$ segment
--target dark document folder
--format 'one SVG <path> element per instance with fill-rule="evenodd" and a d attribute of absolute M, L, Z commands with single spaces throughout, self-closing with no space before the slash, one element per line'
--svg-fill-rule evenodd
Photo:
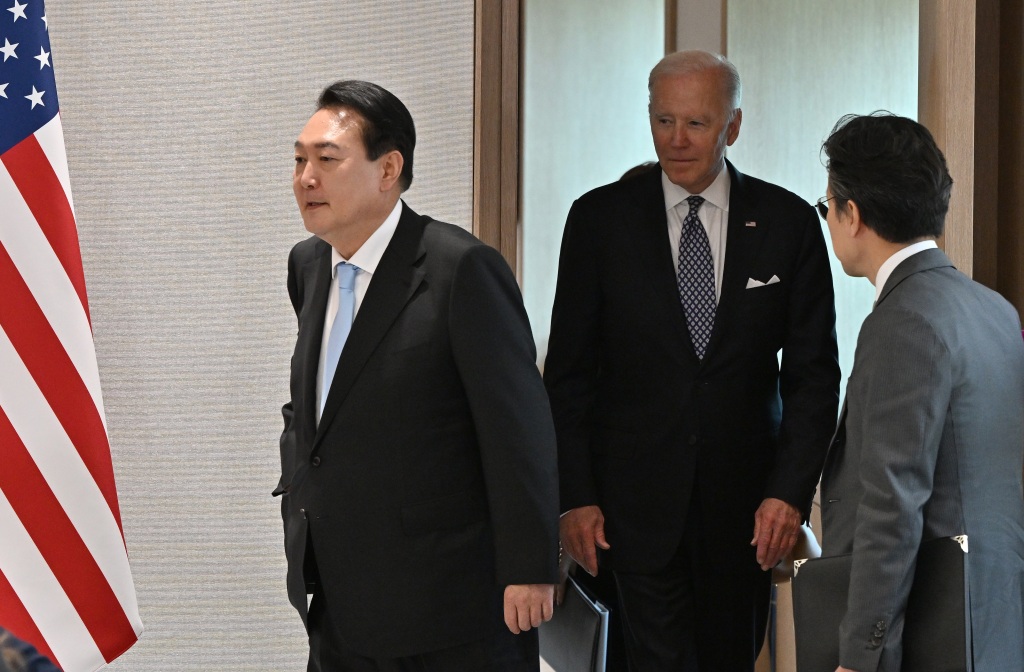
<path fill-rule="evenodd" d="M 913 582 L 905 613 L 902 672 L 964 672 L 968 670 L 969 632 L 968 628 L 967 537 L 931 539 L 921 544 Z M 839 625 L 845 615 L 852 564 L 850 554 L 808 560 L 799 565 L 792 582 L 798 672 L 833 672 L 839 665 Z"/>
<path fill-rule="evenodd" d="M 609 613 L 606 607 L 589 595 L 569 576 L 562 604 L 555 607 L 553 618 L 539 628 L 539 642 L 541 658 L 557 672 L 605 672 Z"/>

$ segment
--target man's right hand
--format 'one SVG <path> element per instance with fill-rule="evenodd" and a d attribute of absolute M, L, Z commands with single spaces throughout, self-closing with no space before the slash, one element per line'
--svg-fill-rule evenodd
<path fill-rule="evenodd" d="M 572 509 L 560 518 L 560 535 L 563 551 L 567 553 L 585 570 L 593 576 L 597 576 L 598 570 L 596 547 L 606 550 L 610 547 L 605 538 L 604 525 L 604 517 L 599 507 L 594 505 Z"/>

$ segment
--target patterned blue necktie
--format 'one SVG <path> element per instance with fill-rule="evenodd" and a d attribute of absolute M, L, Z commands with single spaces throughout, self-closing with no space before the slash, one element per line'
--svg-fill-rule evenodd
<path fill-rule="evenodd" d="M 345 262 L 338 262 L 336 275 L 339 289 L 338 296 L 338 309 L 329 336 L 323 371 L 320 404 L 318 419 L 321 415 L 337 368 L 339 358 L 352 326 L 355 308 L 354 282 L 358 267 Z"/>
<path fill-rule="evenodd" d="M 713 260 L 706 231 L 698 216 L 698 211 L 705 198 L 691 195 L 687 200 L 690 210 L 683 221 L 679 247 L 679 258 L 677 274 L 678 287 L 694 349 L 699 359 L 703 359 L 709 342 L 716 311 L 716 302 Z"/>

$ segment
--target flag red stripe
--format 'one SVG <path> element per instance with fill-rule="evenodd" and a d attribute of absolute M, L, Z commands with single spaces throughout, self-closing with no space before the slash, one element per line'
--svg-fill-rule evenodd
<path fill-rule="evenodd" d="M 54 662 L 55 657 L 18 596 L 2 571 L 0 571 L 0 624 L 17 638 L 30 643 L 42 654 Z"/>
<path fill-rule="evenodd" d="M 120 528 L 121 522 L 108 440 L 98 411 L 86 386 L 14 264 L 5 247 L 0 243 L 0 285 L 3 289 L 3 299 L 0 303 L 0 326 L 7 334 L 25 365 L 71 440 L 102 493 Z"/>
<path fill-rule="evenodd" d="M 76 291 L 88 320 L 89 312 L 85 281 L 76 226 L 73 211 L 63 188 L 36 137 L 30 135 L 2 155 L 3 162 L 38 224 L 64 268 Z"/>
<path fill-rule="evenodd" d="M 124 644 L 135 640 L 134 630 L 97 563 L 48 485 L 5 413 L 0 408 L 0 443 L 3 447 L 4 469 L 0 471 L 0 487 L 75 609 L 107 662 L 123 650 Z"/>

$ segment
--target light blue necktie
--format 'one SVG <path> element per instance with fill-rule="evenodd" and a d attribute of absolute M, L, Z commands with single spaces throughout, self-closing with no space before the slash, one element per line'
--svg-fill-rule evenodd
<path fill-rule="evenodd" d="M 679 263 L 677 271 L 677 278 L 681 301 L 684 307 L 689 331 L 697 358 L 703 359 L 709 342 L 716 311 L 715 283 L 713 261 L 707 234 L 698 216 L 698 211 L 705 198 L 698 196 L 691 196 L 687 198 L 690 210 L 683 221 L 679 249 Z"/>
<path fill-rule="evenodd" d="M 329 336 L 323 370 L 320 406 L 318 417 L 322 414 L 326 401 L 337 367 L 340 356 L 352 326 L 355 308 L 354 280 L 359 268 L 346 262 L 339 262 L 336 268 L 338 287 L 338 309 Z"/>

